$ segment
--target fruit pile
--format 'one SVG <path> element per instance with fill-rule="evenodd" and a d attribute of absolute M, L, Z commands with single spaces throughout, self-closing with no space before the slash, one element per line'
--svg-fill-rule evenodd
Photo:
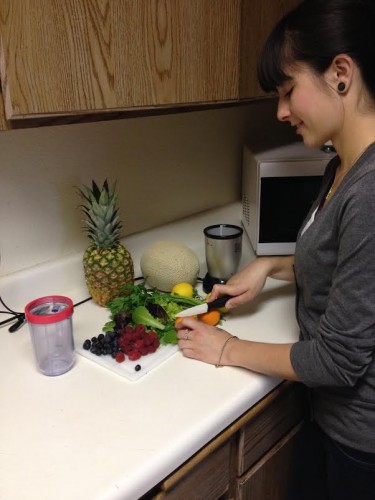
<path fill-rule="evenodd" d="M 146 331 L 146 327 L 143 325 L 132 326 L 128 325 L 120 331 L 114 332 L 108 332 L 84 341 L 83 348 L 97 355 L 110 355 L 119 363 L 124 362 L 127 356 L 129 360 L 134 361 L 148 354 L 153 353 L 157 350 L 160 344 L 157 333 L 153 331 Z"/>

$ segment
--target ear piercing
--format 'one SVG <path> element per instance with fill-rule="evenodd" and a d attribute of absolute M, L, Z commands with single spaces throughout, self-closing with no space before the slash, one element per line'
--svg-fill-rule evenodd
<path fill-rule="evenodd" d="M 346 88 L 346 86 L 344 82 L 339 82 L 338 87 L 337 87 L 339 92 L 344 92 Z"/>

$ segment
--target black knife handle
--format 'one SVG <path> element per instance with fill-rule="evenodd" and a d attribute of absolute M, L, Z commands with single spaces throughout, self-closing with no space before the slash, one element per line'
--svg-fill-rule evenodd
<path fill-rule="evenodd" d="M 213 309 L 217 309 L 225 306 L 226 302 L 233 297 L 228 295 L 224 295 L 215 300 L 211 302 L 209 302 L 207 303 L 208 307 L 208 311 Z"/>

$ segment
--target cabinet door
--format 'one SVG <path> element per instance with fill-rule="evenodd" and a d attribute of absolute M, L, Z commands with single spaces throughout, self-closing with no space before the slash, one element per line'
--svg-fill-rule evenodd
<path fill-rule="evenodd" d="M 279 388 L 268 396 L 264 402 L 265 404 L 259 403 L 256 408 L 257 410 L 247 424 L 241 428 L 238 443 L 239 447 L 238 462 L 238 475 L 241 475 L 252 466 L 285 435 L 305 417 L 307 409 L 306 390 L 302 384 L 298 383 L 284 383 Z"/>
<path fill-rule="evenodd" d="M 208 445 L 162 483 L 160 492 L 153 500 L 180 500 L 184 499 L 205 500 L 215 500 L 224 496 L 229 489 L 230 475 L 231 450 L 234 445 L 233 440 L 229 440 L 220 446 L 216 447 L 215 442 Z"/>
<path fill-rule="evenodd" d="M 1 50 L 0 69 L 4 96 L 6 117 L 11 120 L 49 115 L 65 115 L 120 110 L 138 107 L 148 107 L 238 99 L 239 77 L 240 24 L 241 0 L 0 0 L 0 24 Z"/>
<path fill-rule="evenodd" d="M 1 87 L 0 90 L 0 131 L 3 131 L 8 129 L 8 127 L 5 116 L 5 112 L 3 102 L 3 98 L 1 90 Z"/>
<path fill-rule="evenodd" d="M 253 467 L 242 477 L 237 480 L 237 491 L 236 498 L 239 500 L 285 500 L 288 481 L 295 444 L 301 425 L 299 425 L 294 428 L 277 444 Z"/>
<path fill-rule="evenodd" d="M 240 98 L 244 99 L 264 95 L 258 83 L 256 69 L 258 59 L 264 43 L 267 37 L 279 19 L 287 12 L 301 3 L 301 0 L 243 0 L 242 11 L 241 44 L 241 58 L 240 81 Z"/>

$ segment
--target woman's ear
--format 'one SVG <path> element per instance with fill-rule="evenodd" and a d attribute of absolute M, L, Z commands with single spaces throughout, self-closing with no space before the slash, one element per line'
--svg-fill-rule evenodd
<path fill-rule="evenodd" d="M 354 70 L 354 61 L 349 55 L 345 54 L 338 54 L 333 60 L 329 69 L 329 77 L 331 85 L 336 88 L 339 93 L 346 93 L 350 87 L 352 81 Z"/>

